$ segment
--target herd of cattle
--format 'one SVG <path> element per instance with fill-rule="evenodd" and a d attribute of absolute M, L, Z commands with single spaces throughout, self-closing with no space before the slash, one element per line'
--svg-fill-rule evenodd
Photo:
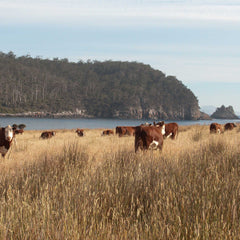
<path fill-rule="evenodd" d="M 146 123 L 139 126 L 117 126 L 115 132 L 119 137 L 126 136 L 135 136 L 135 153 L 140 148 L 141 150 L 154 149 L 162 149 L 163 144 L 163 140 L 166 138 L 176 139 L 178 134 L 179 128 L 178 124 L 174 122 L 172 123 L 164 123 L 164 121 L 159 122 L 151 124 Z M 12 142 L 16 134 L 23 134 L 23 129 L 17 129 L 13 126 L 7 125 L 9 126 L 0 129 L 0 153 L 3 157 L 6 155 L 12 144 Z M 216 123 L 211 123 L 210 128 L 210 133 L 216 133 L 220 134 L 225 131 L 233 129 L 238 126 L 234 123 L 227 123 L 223 125 Z M 40 138 L 44 139 L 48 139 L 56 135 L 56 131 L 45 131 L 41 133 Z M 114 131 L 110 129 L 102 131 L 102 136 L 114 135 Z M 76 132 L 79 137 L 84 137 L 84 129 L 77 128 Z"/>

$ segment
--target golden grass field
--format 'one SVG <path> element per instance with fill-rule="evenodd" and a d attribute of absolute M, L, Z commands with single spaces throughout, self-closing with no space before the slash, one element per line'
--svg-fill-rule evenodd
<path fill-rule="evenodd" d="M 240 127 L 220 135 L 209 134 L 209 126 L 181 126 L 177 140 L 168 139 L 164 141 L 163 151 L 134 152 L 134 137 L 101 136 L 103 129 L 85 129 L 85 137 L 78 137 L 74 130 L 58 130 L 53 138 L 46 140 L 40 139 L 41 131 L 25 131 L 23 135 L 16 135 L 16 141 L 4 159 L 0 157 L 0 239 L 240 239 Z"/>

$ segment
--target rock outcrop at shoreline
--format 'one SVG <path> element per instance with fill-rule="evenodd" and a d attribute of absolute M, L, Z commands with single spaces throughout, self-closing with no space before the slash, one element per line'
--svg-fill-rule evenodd
<path fill-rule="evenodd" d="M 203 112 L 200 112 L 200 116 L 199 120 L 212 120 L 212 118 L 207 114 Z"/>
<path fill-rule="evenodd" d="M 211 115 L 212 118 L 217 119 L 238 119 L 240 118 L 236 115 L 232 106 L 225 107 L 223 104 L 220 108 L 216 108 L 218 109 Z"/>

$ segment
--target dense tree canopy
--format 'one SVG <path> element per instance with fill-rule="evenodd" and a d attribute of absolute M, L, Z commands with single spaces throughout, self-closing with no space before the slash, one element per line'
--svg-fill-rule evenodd
<path fill-rule="evenodd" d="M 193 119 L 199 117 L 199 110 L 198 101 L 192 92 L 173 76 L 167 76 L 159 70 L 154 70 L 148 65 L 135 62 L 105 61 L 106 62 L 91 61 L 74 63 L 70 63 L 67 59 L 57 59 L 50 60 L 46 59 L 34 58 L 27 56 L 16 57 L 11 51 L 8 54 L 0 53 L 0 113 L 13 113 L 31 111 L 41 111 L 55 113 L 66 111 L 84 110 L 86 115 L 96 117 L 144 118 L 181 119 Z"/>

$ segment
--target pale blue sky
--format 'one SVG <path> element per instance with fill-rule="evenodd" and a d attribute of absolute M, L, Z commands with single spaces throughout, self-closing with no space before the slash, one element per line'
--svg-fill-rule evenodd
<path fill-rule="evenodd" d="M 43 0 L 0 0 L 0 51 L 5 53 L 12 51 L 18 56 L 29 54 L 33 57 L 39 56 L 43 58 L 67 58 L 71 61 L 88 60 L 114 60 L 142 62 L 162 71 L 167 75 L 174 75 L 193 91 L 198 98 L 200 106 L 211 105 L 218 107 L 232 105 L 236 112 L 240 112 L 240 98 L 238 94 L 240 90 L 240 0 L 124 0 Z"/>

